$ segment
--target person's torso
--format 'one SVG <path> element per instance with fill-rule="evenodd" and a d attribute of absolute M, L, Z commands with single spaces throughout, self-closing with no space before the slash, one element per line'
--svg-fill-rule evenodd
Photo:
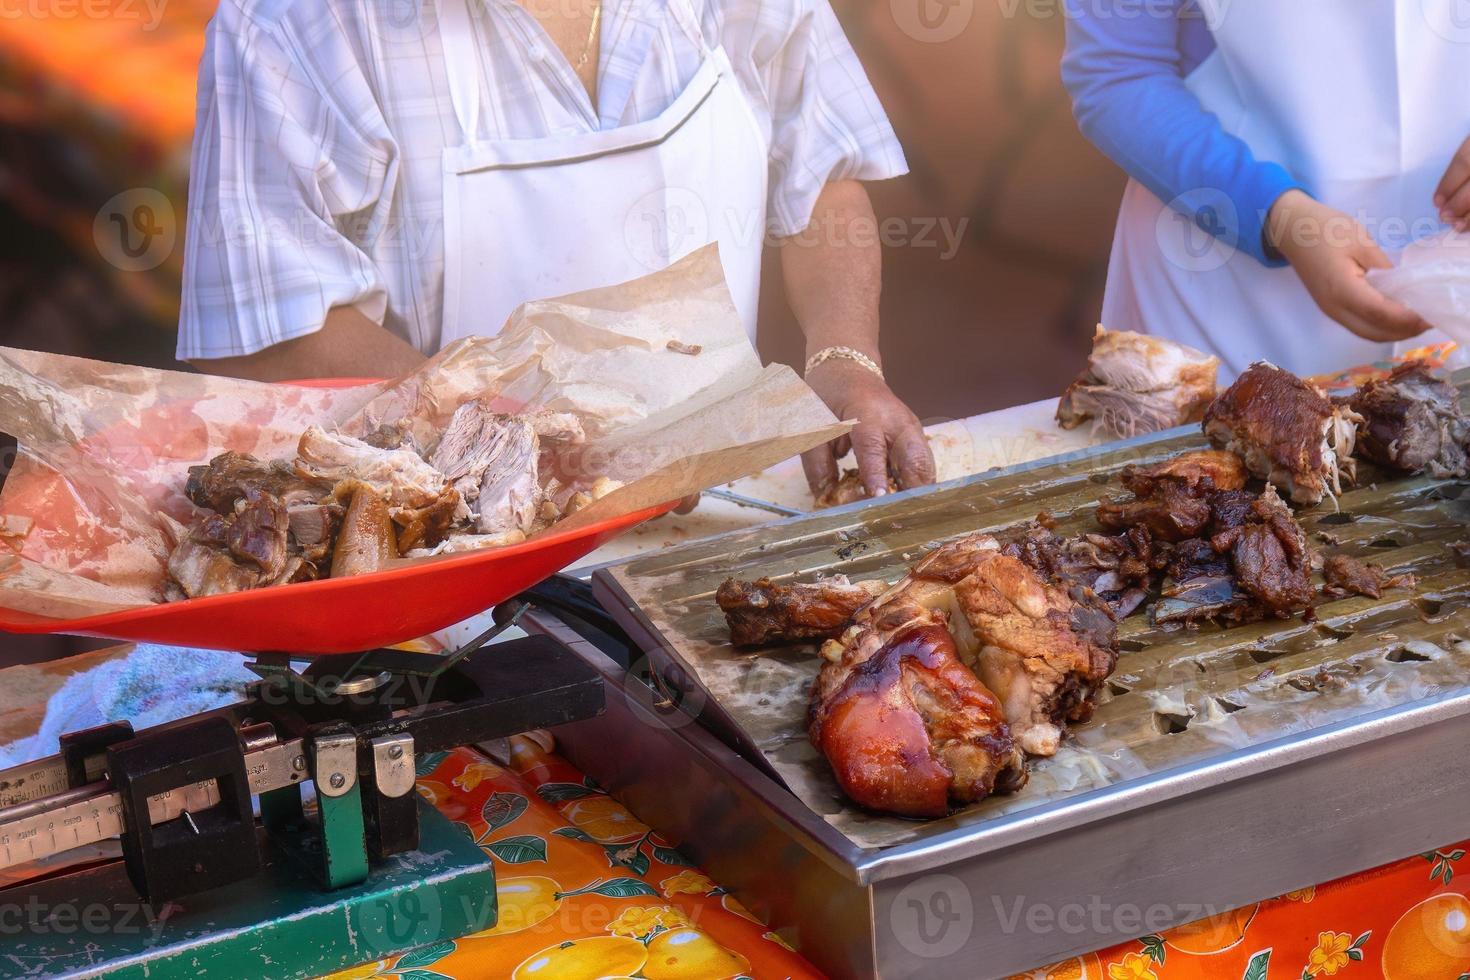
<path fill-rule="evenodd" d="M 353 104 L 371 103 L 373 111 L 355 113 L 372 141 L 380 143 L 394 163 L 385 179 L 375 221 L 366 224 L 351 214 L 338 215 L 338 225 L 375 265 L 389 292 L 385 326 L 423 351 L 437 350 L 443 313 L 444 240 L 444 150 L 466 142 L 453 109 L 435 5 L 462 0 L 431 0 L 386 4 L 315 0 L 323 8 L 308 15 L 314 23 L 296 26 L 297 37 L 309 37 L 312 30 L 334 33 L 316 57 L 341 61 L 319 65 L 317 71 L 354 89 Z M 638 124 L 658 117 L 678 98 L 703 63 L 705 54 L 670 15 L 667 0 L 604 0 L 595 104 L 567 61 L 529 11 L 511 0 L 474 0 L 469 7 L 479 53 L 480 123 L 474 141 L 532 140 L 594 133 Z M 773 7 L 796 9 L 796 4 L 740 5 L 695 0 L 706 38 L 717 44 L 727 33 L 754 30 L 730 9 Z M 736 76 L 768 134 L 770 120 L 757 72 L 748 60 L 735 66 Z M 534 234 L 534 229 L 505 229 L 508 236 Z M 755 10 L 751 20 L 768 14 Z"/>
<path fill-rule="evenodd" d="M 1257 158 L 1282 164 L 1318 198 L 1360 219 L 1389 250 L 1397 250 L 1440 227 L 1432 201 L 1434 187 L 1456 149 L 1470 134 L 1470 21 L 1457 14 L 1458 0 L 1198 0 L 1217 50 L 1189 75 L 1188 85 L 1228 131 L 1248 143 Z"/>

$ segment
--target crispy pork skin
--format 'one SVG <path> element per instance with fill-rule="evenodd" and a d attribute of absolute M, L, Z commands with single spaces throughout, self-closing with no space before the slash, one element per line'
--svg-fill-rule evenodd
<path fill-rule="evenodd" d="M 1104 611 L 1073 600 L 1065 591 L 1046 583 L 1022 561 L 1004 553 L 982 557 L 971 574 L 954 586 L 956 598 L 977 643 L 970 662 L 978 677 L 1000 699 L 1013 736 L 1025 753 L 1047 757 L 1057 752 L 1066 722 L 1090 719 L 1097 691 L 1116 664 L 1116 625 Z"/>
<path fill-rule="evenodd" d="M 387 503 L 372 485 L 364 482 L 355 485 L 336 542 L 331 565 L 331 578 L 357 575 L 382 570 L 392 560 L 399 556 L 394 527 Z"/>
<path fill-rule="evenodd" d="M 841 788 L 856 803 L 879 811 L 913 817 L 940 817 L 954 806 L 975 802 L 994 792 L 1011 792 L 1025 782 L 1024 759 L 1010 737 L 1000 704 L 957 655 L 955 641 L 941 614 L 900 596 L 822 647 L 823 666 L 811 692 L 808 717 L 811 742 L 825 755 Z"/>
<path fill-rule="evenodd" d="M 1108 331 L 1098 325 L 1087 369 L 1066 391 L 1058 404 L 1057 419 L 1062 428 L 1072 429 L 1091 419 L 1095 426 L 1121 438 L 1152 432 L 1200 420 L 1207 404 L 1215 397 L 1219 359 L 1165 339 L 1123 331 Z"/>
<path fill-rule="evenodd" d="M 1383 466 L 1411 473 L 1426 472 L 1435 478 L 1464 478 L 1470 474 L 1470 421 L 1461 408 L 1459 392 L 1453 384 L 1435 376 L 1423 362 L 1400 365 L 1388 378 L 1367 382 L 1347 402 L 1360 419 L 1357 432 L 1357 451 L 1361 456 Z"/>
<path fill-rule="evenodd" d="M 1261 605 L 1266 613 L 1284 618 L 1312 607 L 1315 597 L 1311 579 L 1311 556 L 1305 534 L 1287 506 L 1269 485 L 1265 491 L 1252 505 L 1246 523 L 1215 535 L 1211 542 L 1216 551 L 1230 554 L 1237 583 Z"/>
<path fill-rule="evenodd" d="M 1326 558 L 1323 565 L 1324 583 L 1323 594 L 1330 598 L 1339 598 L 1354 595 L 1380 599 L 1384 591 L 1395 588 L 1411 588 L 1417 583 L 1413 574 L 1389 575 L 1379 564 L 1366 562 L 1345 554 L 1334 554 Z"/>
<path fill-rule="evenodd" d="M 1317 504 L 1329 493 L 1341 493 L 1342 477 L 1353 478 L 1351 454 L 1354 448 L 1357 415 L 1345 406 L 1334 406 L 1317 387 L 1267 362 L 1258 362 L 1250 366 L 1205 412 L 1203 431 L 1215 446 L 1239 455 L 1252 474 L 1281 488 L 1298 504 Z"/>
<path fill-rule="evenodd" d="M 767 577 L 751 583 L 728 579 L 717 591 L 715 600 L 725 614 L 732 642 L 737 646 L 765 646 L 834 638 L 842 633 L 858 610 L 888 588 L 884 582 L 851 582 L 841 575 L 812 583 L 777 584 Z"/>

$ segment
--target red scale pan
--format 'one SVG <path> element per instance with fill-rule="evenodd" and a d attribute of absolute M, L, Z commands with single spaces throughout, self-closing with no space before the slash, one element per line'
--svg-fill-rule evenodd
<path fill-rule="evenodd" d="M 56 619 L 0 607 L 0 630 L 16 633 L 56 633 L 254 653 L 277 651 L 312 654 L 357 652 L 412 639 L 440 630 L 508 599 L 575 562 L 622 533 L 673 508 L 673 502 L 564 532 L 550 531 L 520 544 L 464 553 L 354 577 L 275 586 L 231 594 L 152 605 L 74 619 Z M 360 380 L 301 382 L 324 386 L 359 384 Z"/>

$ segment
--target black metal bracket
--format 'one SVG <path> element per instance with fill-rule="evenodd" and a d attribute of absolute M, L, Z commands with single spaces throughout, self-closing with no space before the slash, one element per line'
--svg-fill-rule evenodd
<path fill-rule="evenodd" d="M 108 774 L 121 799 L 126 828 L 122 844 L 127 873 L 137 891 L 150 902 L 164 902 L 240 880 L 258 872 L 261 862 L 243 753 L 234 726 L 225 717 L 207 716 L 158 734 L 146 732 L 107 749 Z M 218 786 L 219 802 L 215 806 L 154 825 L 149 806 L 149 798 L 211 780 Z"/>
<path fill-rule="evenodd" d="M 131 722 L 123 721 L 110 723 L 78 732 L 65 734 L 59 738 L 59 751 L 66 769 L 68 786 L 72 788 L 78 788 L 93 781 L 87 766 L 88 760 L 101 756 L 113 745 L 132 739 L 135 734 Z"/>

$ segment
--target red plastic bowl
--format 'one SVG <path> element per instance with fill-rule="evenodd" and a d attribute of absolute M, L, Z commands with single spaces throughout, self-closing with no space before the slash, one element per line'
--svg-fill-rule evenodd
<path fill-rule="evenodd" d="M 341 653 L 365 650 L 426 635 L 467 618 L 509 598 L 571 564 L 628 529 L 671 510 L 675 501 L 585 527 L 546 534 L 521 544 L 449 556 L 439 560 L 353 577 L 278 586 L 225 595 L 167 603 L 70 620 L 50 618 L 0 608 L 0 630 L 18 633 L 60 633 L 243 652 Z M 364 382 L 353 379 L 300 382 L 305 385 L 338 386 Z"/>

